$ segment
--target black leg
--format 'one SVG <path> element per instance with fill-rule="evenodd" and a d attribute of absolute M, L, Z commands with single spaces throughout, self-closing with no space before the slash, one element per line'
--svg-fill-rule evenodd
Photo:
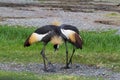
<path fill-rule="evenodd" d="M 66 67 L 64 68 L 68 69 L 69 68 L 68 63 L 68 51 L 67 42 L 65 41 L 66 53 Z"/>
<path fill-rule="evenodd" d="M 46 62 L 47 60 L 49 66 L 50 64 L 53 69 L 54 66 L 50 63 L 52 62 L 48 61 L 47 57 L 45 55 L 45 50 L 46 44 L 44 44 L 44 46 L 41 52 L 42 58 L 43 58 L 44 66 L 44 70 L 47 71 L 48 71 L 46 66 Z M 54 70 L 49 70 L 52 72 Z M 46 60 L 46 61 L 45 62 L 45 60 Z"/>
<path fill-rule="evenodd" d="M 46 63 L 45 58 L 45 46 L 46 46 L 45 44 L 41 52 L 40 53 L 42 56 L 44 64 L 44 70 L 47 71 Z"/>
<path fill-rule="evenodd" d="M 71 63 L 72 65 L 72 58 L 74 54 L 75 50 L 74 46 L 73 49 L 73 51 L 71 57 L 70 57 L 68 65 Z"/>

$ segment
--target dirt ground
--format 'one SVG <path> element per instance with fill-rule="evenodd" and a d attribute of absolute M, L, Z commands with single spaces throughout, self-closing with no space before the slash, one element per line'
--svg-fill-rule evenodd
<path fill-rule="evenodd" d="M 83 0 L 81 0 L 81 2 L 75 6 L 76 4 L 75 2 L 73 6 L 72 3 L 70 3 L 65 6 L 65 2 L 62 2 L 62 5 L 60 5 L 61 2 L 57 0 L 53 0 L 52 5 L 50 1 L 46 2 L 42 2 L 30 0 L 0 0 L 0 24 L 3 25 L 5 24 L 10 25 L 19 25 L 32 27 L 32 26 L 36 27 L 40 27 L 47 24 L 51 24 L 52 21 L 57 20 L 65 24 L 71 24 L 76 26 L 81 30 L 101 30 L 116 29 L 120 30 L 120 25 L 119 20 L 120 22 L 120 16 L 113 16 L 108 17 L 109 15 L 114 14 L 119 14 L 120 10 L 120 5 L 117 1 L 116 3 L 103 1 L 102 2 L 97 0 L 84 0 L 88 2 L 84 2 Z M 74 75 L 91 76 L 96 76 L 100 77 L 100 76 L 106 79 L 113 80 L 119 80 L 120 78 L 120 73 L 116 73 L 109 69 L 104 68 L 100 67 L 91 66 L 79 64 L 73 64 L 71 69 L 67 69 L 67 70 L 60 68 L 65 65 L 63 64 L 54 64 L 55 70 L 56 71 L 51 73 L 58 73 Z M 0 70 L 19 71 L 28 71 L 41 74 L 45 73 L 43 70 L 43 64 L 31 63 L 26 65 L 22 64 L 12 63 L 0 63 Z M 80 0 L 76 0 L 74 1 L 78 1 Z M 59 6 L 58 4 L 59 2 Z"/>
<path fill-rule="evenodd" d="M 53 0 L 52 2 L 48 0 L 48 1 L 41 2 L 30 0 L 31 1 L 27 0 L 0 0 L 0 24 L 16 25 L 31 26 L 40 27 L 47 24 L 51 24 L 52 21 L 57 20 L 65 24 L 71 24 L 76 26 L 81 30 L 99 30 L 114 29 L 119 29 L 120 27 L 120 22 L 119 24 L 120 18 L 117 18 L 117 21 L 115 16 L 115 18 L 108 17 L 105 15 L 110 14 L 116 14 L 120 12 L 120 8 L 119 3 L 103 2 L 101 2 L 97 0 L 81 0 L 81 2 L 79 2 L 79 0 L 72 1 L 66 4 L 66 2 L 62 2 L 62 3 L 58 0 Z"/>
<path fill-rule="evenodd" d="M 26 64 L 22 64 L 18 63 L 20 64 L 14 63 L 0 63 L 0 70 L 11 71 L 17 71 L 21 72 L 22 71 L 31 72 L 39 74 L 64 74 L 71 75 L 84 76 L 89 77 L 91 76 L 95 77 L 99 77 L 97 78 L 101 77 L 106 80 L 119 80 L 120 78 L 120 73 L 114 72 L 110 69 L 109 69 L 102 67 L 91 66 L 80 64 L 72 64 L 72 66 L 69 66 L 72 68 L 68 69 L 63 69 L 62 67 L 66 66 L 64 65 L 66 64 L 53 64 L 54 67 L 52 67 L 48 66 L 48 68 L 49 72 L 45 72 L 43 69 L 43 64 L 33 63 Z"/>

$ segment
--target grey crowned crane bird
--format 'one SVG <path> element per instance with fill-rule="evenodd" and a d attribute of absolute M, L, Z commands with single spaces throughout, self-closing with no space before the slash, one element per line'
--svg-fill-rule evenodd
<path fill-rule="evenodd" d="M 82 46 L 83 42 L 79 34 L 79 31 L 75 26 L 71 25 L 64 24 L 60 26 L 59 29 L 59 30 L 61 34 L 60 35 L 63 39 L 65 43 L 66 51 L 66 64 L 65 68 L 68 69 L 69 67 L 70 62 L 72 65 L 72 58 L 74 54 L 76 48 L 79 49 L 79 48 L 82 49 Z M 71 43 L 73 45 L 73 49 L 71 57 L 70 58 L 68 62 L 68 49 L 67 42 Z"/>
<path fill-rule="evenodd" d="M 53 68 L 53 66 L 50 61 L 49 62 L 45 54 L 45 48 L 49 41 L 50 42 L 54 45 L 54 47 L 55 51 L 58 47 L 58 45 L 62 43 L 62 38 L 58 35 L 60 35 L 58 30 L 58 26 L 56 25 L 46 25 L 44 26 L 39 28 L 32 33 L 26 40 L 24 44 L 24 47 L 27 47 L 34 43 L 39 42 L 43 42 L 43 46 L 44 45 L 40 53 L 42 56 L 44 64 L 44 70 L 47 71 L 48 71 L 46 64 L 46 60 L 48 63 L 48 64 L 52 66 Z"/>

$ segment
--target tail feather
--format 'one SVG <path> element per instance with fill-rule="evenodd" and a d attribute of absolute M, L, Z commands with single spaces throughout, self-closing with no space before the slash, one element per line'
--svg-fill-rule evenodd
<path fill-rule="evenodd" d="M 75 36 L 76 42 L 74 43 L 76 47 L 77 48 L 83 49 L 82 48 L 82 46 L 83 42 L 80 36 L 76 33 L 75 32 Z"/>

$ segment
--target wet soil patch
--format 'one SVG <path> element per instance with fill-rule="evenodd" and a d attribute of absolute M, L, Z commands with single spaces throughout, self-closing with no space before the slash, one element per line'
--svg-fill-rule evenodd
<path fill-rule="evenodd" d="M 45 72 L 43 69 L 43 64 L 34 63 L 26 64 L 25 66 L 25 64 L 9 63 L 0 63 L 0 70 L 11 71 L 20 71 L 18 72 L 22 71 L 33 72 L 33 73 L 44 74 L 52 73 L 56 74 L 57 73 L 71 75 L 86 76 L 91 76 L 102 77 L 106 79 L 117 80 L 118 80 L 119 77 L 118 77 L 120 74 L 118 73 L 113 72 L 109 69 L 108 69 L 101 67 L 91 66 L 80 64 L 73 64 L 70 69 L 63 69 L 62 67 L 66 65 L 62 64 L 53 64 L 54 68 L 53 67 L 54 71 L 50 72 Z M 119 75 L 115 77 L 114 75 Z M 49 69 L 49 66 L 48 67 Z"/>
<path fill-rule="evenodd" d="M 109 25 L 115 25 L 120 26 L 120 20 L 96 20 L 93 22 L 97 23 Z"/>

